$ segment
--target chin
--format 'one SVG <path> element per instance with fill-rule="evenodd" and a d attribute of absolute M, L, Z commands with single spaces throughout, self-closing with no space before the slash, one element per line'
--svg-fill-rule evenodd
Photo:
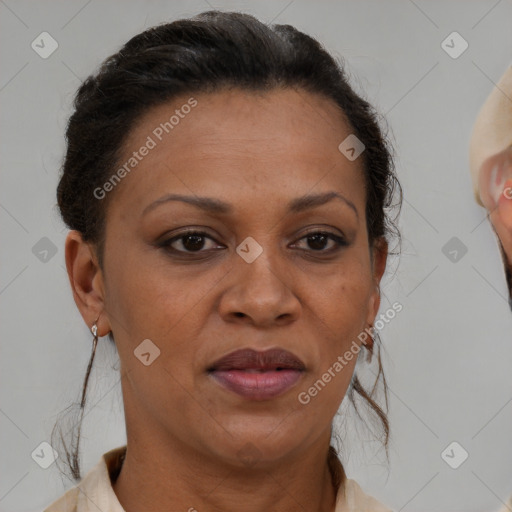
<path fill-rule="evenodd" d="M 295 425 L 294 428 L 279 426 L 281 419 L 279 421 L 263 422 L 257 427 L 254 423 L 249 427 L 236 429 L 232 427 L 225 429 L 231 433 L 232 437 L 226 432 L 222 432 L 222 438 L 212 445 L 212 438 L 206 440 L 211 447 L 211 451 L 218 457 L 225 460 L 231 465 L 238 467 L 262 467 L 274 464 L 296 450 L 303 445 L 302 438 Z"/>

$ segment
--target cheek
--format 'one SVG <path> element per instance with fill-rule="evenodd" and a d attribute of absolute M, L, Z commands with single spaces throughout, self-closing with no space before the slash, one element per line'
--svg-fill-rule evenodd
<path fill-rule="evenodd" d="M 323 418 L 326 423 L 330 423 L 337 412 L 345 396 L 351 380 L 355 367 L 357 359 L 357 354 L 350 353 L 350 360 L 344 357 L 344 352 L 340 350 L 332 358 L 329 362 L 322 366 L 320 371 L 307 380 L 298 392 L 296 398 L 298 405 L 298 410 L 307 413 L 309 417 Z"/>
<path fill-rule="evenodd" d="M 188 288 L 183 286 L 183 278 L 166 276 L 163 270 L 128 261 L 123 264 L 111 269 L 108 293 L 108 310 L 119 356 L 123 367 L 128 373 L 131 391 L 127 395 L 133 394 L 156 417 L 162 415 L 162 421 L 166 420 L 163 411 L 168 409 L 161 404 L 172 404 L 172 410 L 179 410 L 183 414 L 190 409 L 189 395 L 193 387 L 192 370 L 197 347 L 193 343 L 198 323 L 191 322 L 194 318 L 194 307 L 200 300 L 200 295 L 205 293 L 202 286 Z"/>
<path fill-rule="evenodd" d="M 107 303 L 108 309 L 118 322 L 126 324 L 133 336 L 148 336 L 153 332 L 167 326 L 168 329 L 174 324 L 187 308 L 192 298 L 193 287 L 184 286 L 184 280 L 177 271 L 172 272 L 161 264 L 151 265 L 143 254 L 137 254 L 133 251 L 126 251 L 124 257 L 117 263 L 111 262 L 110 266 L 106 271 L 107 281 Z M 128 242 L 125 247 L 130 247 Z"/>
<path fill-rule="evenodd" d="M 108 279 L 106 290 L 107 299 L 106 304 L 119 353 L 126 367 L 138 368 L 139 363 L 134 356 L 134 352 L 143 341 L 149 339 L 160 352 L 154 363 L 163 366 L 176 375 L 189 376 L 198 348 L 196 340 L 200 339 L 200 331 L 208 314 L 204 309 L 209 294 L 213 293 L 218 283 L 220 272 L 202 272 L 172 268 L 164 263 L 144 264 L 144 257 L 132 258 L 127 254 L 122 264 L 111 266 L 106 272 Z"/>
<path fill-rule="evenodd" d="M 353 265 L 347 265 L 333 269 L 330 275 L 322 280 L 312 284 L 314 293 L 309 294 L 310 305 L 315 311 L 328 325 L 336 328 L 336 332 L 344 338 L 358 330 L 365 327 L 364 322 L 367 314 L 371 292 L 371 278 L 369 270 L 357 262 Z"/>
<path fill-rule="evenodd" d="M 327 414 L 335 413 L 346 392 L 351 380 L 361 348 L 361 343 L 364 339 L 370 289 L 369 273 L 361 271 L 347 272 L 341 271 L 323 287 L 318 287 L 316 294 L 310 298 L 318 330 L 317 345 L 315 351 L 318 363 L 306 386 L 300 390 L 306 392 L 306 399 L 314 400 L 320 415 L 325 407 Z"/>

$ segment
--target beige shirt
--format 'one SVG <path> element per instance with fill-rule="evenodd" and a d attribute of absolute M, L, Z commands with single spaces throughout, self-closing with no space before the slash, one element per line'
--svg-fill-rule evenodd
<path fill-rule="evenodd" d="M 512 510 L 512 495 L 507 502 L 502 508 L 500 508 L 499 512 L 511 512 Z"/>
<path fill-rule="evenodd" d="M 113 490 L 112 483 L 118 475 L 126 449 L 126 444 L 105 453 L 95 467 L 90 470 L 77 486 L 70 489 L 61 497 L 46 508 L 43 512 L 125 512 Z M 345 488 L 345 499 L 343 499 L 341 491 L 338 495 L 335 512 L 391 512 L 391 510 L 385 507 L 372 497 L 364 493 L 359 485 L 353 480 L 347 478 Z"/>

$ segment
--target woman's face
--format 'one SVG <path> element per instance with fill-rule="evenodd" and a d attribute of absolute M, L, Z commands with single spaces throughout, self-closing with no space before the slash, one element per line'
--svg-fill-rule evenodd
<path fill-rule="evenodd" d="M 196 104 L 187 96 L 149 110 L 130 132 L 119 167 L 133 157 L 138 161 L 108 193 L 112 195 L 107 214 L 103 272 L 98 272 L 94 282 L 102 299 L 102 321 L 114 334 L 123 372 L 123 392 L 128 433 L 144 436 L 147 443 L 164 443 L 230 463 L 242 464 L 245 452 L 262 462 L 284 460 L 330 438 L 331 422 L 349 386 L 357 357 L 333 371 L 333 365 L 358 341 L 358 336 L 374 319 L 379 306 L 378 283 L 385 268 L 386 252 L 376 253 L 372 268 L 365 216 L 365 191 L 361 157 L 351 161 L 337 148 L 352 132 L 332 102 L 306 92 L 288 89 L 259 94 L 235 90 L 194 96 Z M 300 364 L 275 351 L 275 359 L 246 358 L 243 353 L 217 364 L 220 359 L 239 349 L 288 351 Z M 331 379 L 316 394 L 307 392 L 330 369 Z M 185 236 L 188 229 L 202 234 Z"/>

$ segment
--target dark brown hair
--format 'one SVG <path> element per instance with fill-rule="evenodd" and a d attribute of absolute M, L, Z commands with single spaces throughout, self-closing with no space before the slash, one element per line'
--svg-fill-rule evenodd
<path fill-rule="evenodd" d="M 266 25 L 250 15 L 233 12 L 208 11 L 193 17 L 155 26 L 133 37 L 116 53 L 105 60 L 96 74 L 89 76 L 79 88 L 74 101 L 74 111 L 69 120 L 66 133 L 67 149 L 57 190 L 58 205 L 63 220 L 70 229 L 80 231 L 84 240 L 93 244 L 102 269 L 106 214 L 110 195 L 101 200 L 94 199 L 93 191 L 106 182 L 120 161 L 120 153 L 128 134 L 142 114 L 150 108 L 172 100 L 179 95 L 216 92 L 227 88 L 265 92 L 278 88 L 290 88 L 323 96 L 333 102 L 333 106 L 341 111 L 352 132 L 366 146 L 360 157 L 365 178 L 367 231 L 371 248 L 381 239 L 396 236 L 400 244 L 400 233 L 387 211 L 391 207 L 401 208 L 402 191 L 395 174 L 391 146 L 379 125 L 379 116 L 372 106 L 351 88 L 343 67 L 314 39 L 289 25 Z M 386 414 L 373 398 L 379 379 L 383 384 L 387 403 L 386 386 L 380 355 L 380 339 L 376 334 L 378 370 L 373 390 L 365 390 L 355 374 L 352 380 L 348 395 L 355 406 L 354 392 L 364 400 L 383 426 L 383 441 L 387 449 L 389 426 Z M 83 388 L 78 423 L 72 426 L 71 450 L 67 449 L 61 429 L 60 434 L 72 476 L 76 481 L 80 480 L 79 449 L 80 431 L 85 401 L 85 394 L 93 356 L 91 356 Z M 329 463 L 336 489 L 346 476 L 332 445 L 329 451 Z"/>

